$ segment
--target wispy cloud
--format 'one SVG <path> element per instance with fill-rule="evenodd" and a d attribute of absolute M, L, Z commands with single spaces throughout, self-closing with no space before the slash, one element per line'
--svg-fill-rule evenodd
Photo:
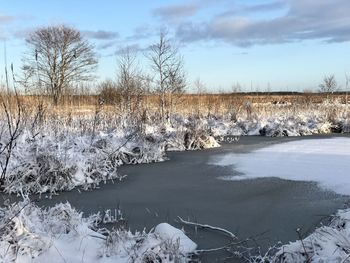
<path fill-rule="evenodd" d="M 165 20 L 176 20 L 180 18 L 189 17 L 193 15 L 200 9 L 200 5 L 195 3 L 191 3 L 193 4 L 176 5 L 160 7 L 153 10 L 153 14 L 158 17 Z"/>
<path fill-rule="evenodd" d="M 119 47 L 114 54 L 115 55 L 122 55 L 128 52 L 135 53 L 144 52 L 150 49 L 148 48 L 150 47 L 144 47 L 138 44 L 130 44 L 132 45 L 122 46 L 124 47 Z"/>
<path fill-rule="evenodd" d="M 101 46 L 106 46 L 105 48 L 114 40 L 119 38 L 119 34 L 116 32 L 100 30 L 96 31 L 81 31 L 82 34 L 86 37 L 92 39 L 105 41 L 109 41 L 109 42 L 101 44 Z M 13 37 L 20 39 L 24 39 L 28 37 L 36 28 L 34 27 L 32 28 L 28 28 L 20 29 L 16 31 L 13 33 Z M 103 49 L 103 48 L 104 47 L 100 48 Z"/>
<path fill-rule="evenodd" d="M 9 32 L 6 32 L 6 31 L 3 27 L 9 23 L 14 21 L 16 18 L 14 16 L 8 15 L 0 14 L 0 41 L 7 40 L 9 36 Z"/>
<path fill-rule="evenodd" d="M 18 38 L 24 38 L 24 37 L 29 31 L 30 30 L 14 30 L 12 29 L 14 28 L 6 26 L 10 23 L 13 23 L 17 21 L 26 22 L 35 19 L 35 17 L 34 16 L 26 15 L 19 15 L 15 16 L 9 15 L 1 15 L 0 13 L 0 39 L 3 40 L 7 40 L 13 37 Z"/>
<path fill-rule="evenodd" d="M 13 34 L 14 37 L 20 39 L 25 39 L 32 33 L 34 29 L 32 28 L 26 28 L 28 29 L 23 29 L 15 31 Z"/>
<path fill-rule="evenodd" d="M 350 9 L 350 1 L 346 0 L 320 0 L 316 1 L 312 0 L 285 0 L 284 3 L 288 8 L 287 13 L 277 18 L 254 20 L 246 16 L 239 16 L 235 13 L 228 15 L 216 16 L 209 21 L 195 22 L 195 21 L 183 23 L 177 28 L 177 37 L 183 41 L 188 42 L 203 40 L 218 40 L 228 42 L 238 46 L 245 46 L 292 42 L 306 40 L 322 40 L 328 42 L 337 42 L 350 41 L 350 16 L 347 14 Z M 261 11 L 284 6 L 280 0 L 263 5 L 251 6 L 250 9 L 256 11 Z"/>
<path fill-rule="evenodd" d="M 7 23 L 13 21 L 15 18 L 13 16 L 7 15 L 0 15 L 0 24 Z"/>
<path fill-rule="evenodd" d="M 268 12 L 285 9 L 289 6 L 285 0 L 275 0 L 277 1 L 268 2 L 260 4 L 253 4 L 246 5 L 248 4 L 242 5 L 235 5 L 227 10 L 217 15 L 217 17 L 221 17 L 238 15 L 242 16 L 243 15 L 254 13 L 264 12 Z"/>
<path fill-rule="evenodd" d="M 125 54 L 128 52 L 132 52 L 130 53 L 135 54 L 141 52 L 141 53 L 146 51 L 149 50 L 149 47 L 142 47 L 141 45 L 137 44 L 129 44 L 131 45 L 123 46 L 118 46 L 116 50 L 116 51 L 109 53 L 105 55 L 102 55 L 102 57 L 111 57 L 120 56 Z"/>
<path fill-rule="evenodd" d="M 103 43 L 98 45 L 97 48 L 99 50 L 105 50 L 116 46 L 116 41 L 109 41 L 105 43 Z"/>
<path fill-rule="evenodd" d="M 127 37 L 126 40 L 129 41 L 136 41 L 149 38 L 155 35 L 155 30 L 151 26 L 147 25 L 143 25 L 143 26 L 138 27 L 134 29 L 134 31 L 132 35 Z"/>
<path fill-rule="evenodd" d="M 244 12 L 254 12 L 271 11 L 281 9 L 282 9 L 288 6 L 287 5 L 286 1 L 280 0 L 276 1 L 274 1 L 266 3 L 253 5 L 245 6 L 241 8 L 241 11 Z"/>
<path fill-rule="evenodd" d="M 178 21 L 183 19 L 192 17 L 202 10 L 207 8 L 220 6 L 226 3 L 231 3 L 231 0 L 188 0 L 186 4 L 165 5 L 157 8 L 152 11 L 153 15 L 160 18 L 165 21 Z"/>
<path fill-rule="evenodd" d="M 117 32 L 109 31 L 99 30 L 95 31 L 91 31 L 87 30 L 89 31 L 82 31 L 83 35 L 87 37 L 88 38 L 100 40 L 110 40 L 119 38 L 119 33 Z"/>

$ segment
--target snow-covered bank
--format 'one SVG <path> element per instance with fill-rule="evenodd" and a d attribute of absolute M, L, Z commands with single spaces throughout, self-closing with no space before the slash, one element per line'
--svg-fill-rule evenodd
<path fill-rule="evenodd" d="M 318 134 L 326 134 L 334 132 L 342 133 L 350 131 L 350 114 L 349 105 L 342 104 L 338 101 L 324 101 L 323 103 L 317 104 L 302 104 L 280 105 L 262 104 L 257 103 L 252 106 L 251 111 L 244 113 L 242 108 L 233 110 L 227 114 L 219 115 L 213 115 L 210 117 L 204 118 L 212 132 L 214 136 L 237 135 L 243 136 L 245 135 L 280 136 L 300 136 Z"/>
<path fill-rule="evenodd" d="M 39 118 L 35 115 L 28 117 L 20 128 L 22 132 L 12 145 L 11 158 L 8 158 L 9 140 L 11 136 L 6 129 L 0 134 L 0 153 L 1 190 L 10 193 L 33 193 L 54 192 L 72 189 L 76 187 L 87 189 L 111 179 L 120 179 L 125 176 L 117 173 L 118 166 L 125 164 L 147 163 L 166 160 L 166 151 L 177 150 L 196 150 L 219 147 L 219 142 L 226 136 L 242 136 L 251 135 L 274 136 L 297 136 L 349 131 L 349 115 L 345 105 L 335 102 L 333 104 L 325 103 L 318 105 L 299 106 L 255 105 L 254 111 L 248 115 L 243 111 L 233 109 L 225 114 L 207 114 L 185 115 L 177 113 L 172 114 L 167 121 L 161 121 L 156 114 L 149 114 L 145 118 L 135 115 L 120 115 L 113 111 L 109 110 L 92 113 L 53 112 Z M 6 127 L 6 123 L 0 120 L 0 127 Z"/>
<path fill-rule="evenodd" d="M 241 174 L 222 178 L 225 180 L 240 180 L 267 177 L 276 177 L 289 180 L 308 181 L 313 181 L 318 182 L 319 186 L 325 189 L 334 191 L 339 194 L 350 195 L 350 138 L 340 137 L 341 138 L 301 140 L 273 145 L 247 154 L 228 154 L 217 160 L 212 160 L 212 164 L 225 166 L 232 165 Z"/>
<path fill-rule="evenodd" d="M 345 210 L 339 210 L 337 214 L 332 219 L 331 223 L 327 226 L 323 226 L 318 228 L 311 234 L 305 238 L 280 247 L 275 255 L 266 255 L 263 257 L 252 258 L 251 262 L 292 263 L 299 263 L 308 262 L 312 263 L 321 262 L 337 262 L 342 263 L 349 262 L 350 258 L 350 209 Z"/>
<path fill-rule="evenodd" d="M 42 209 L 30 202 L 26 201 L 0 208 L 0 222 L 1 226 L 0 245 L 0 256 L 1 262 L 16 262 L 20 263 L 33 262 L 37 263 L 44 262 L 99 262 L 103 263 L 112 262 L 120 263 L 135 262 L 187 262 L 187 255 L 195 251 L 197 246 L 181 230 L 177 229 L 166 223 L 158 224 L 151 233 L 141 232 L 132 233 L 126 230 L 116 230 L 110 231 L 103 229 L 98 229 L 98 222 L 102 221 L 98 214 L 85 218 L 68 204 L 58 204 L 52 208 Z"/>
<path fill-rule="evenodd" d="M 17 139 L 16 145 L 12 151 L 11 158 L 8 164 L 7 172 L 2 185 L 4 191 L 10 193 L 35 193 L 54 192 L 73 189 L 78 186 L 87 189 L 95 187 L 106 180 L 117 179 L 122 179 L 126 176 L 118 174 L 118 166 L 125 164 L 133 164 L 157 162 L 166 160 L 166 150 L 195 150 L 220 146 L 213 137 L 202 132 L 177 131 L 170 129 L 162 133 L 156 131 L 145 133 L 135 132 L 131 129 L 122 129 L 105 132 L 100 131 L 93 135 L 89 134 L 82 134 L 71 131 L 64 131 L 54 136 L 49 128 L 34 136 L 27 130 Z M 0 162 L 5 163 L 6 154 L 0 155 Z"/>
<path fill-rule="evenodd" d="M 37 193 L 62 191 L 63 190 L 70 190 L 77 186 L 81 186 L 85 189 L 97 185 L 102 181 L 110 179 L 122 179 L 124 175 L 119 175 L 117 171 L 117 167 L 123 164 L 147 163 L 165 160 L 163 145 L 150 142 L 143 138 L 137 137 L 132 137 L 126 134 L 111 133 L 107 133 L 100 132 L 93 137 L 71 133 L 62 134 L 59 136 L 54 136 L 43 134 L 33 137 L 28 132 L 24 132 L 17 142 L 17 145 L 13 152 L 4 184 L 4 191 L 11 193 L 16 193 L 20 192 L 27 193 L 32 192 Z"/>

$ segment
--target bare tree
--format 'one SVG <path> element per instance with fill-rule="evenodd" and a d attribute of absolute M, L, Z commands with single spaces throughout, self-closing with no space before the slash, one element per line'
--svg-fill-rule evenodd
<path fill-rule="evenodd" d="M 139 67 L 137 60 L 137 53 L 129 48 L 127 48 L 118 56 L 118 72 L 117 89 L 121 96 L 121 106 L 122 110 L 126 111 L 131 112 L 137 109 L 146 90 L 146 78 L 142 73 Z"/>
<path fill-rule="evenodd" d="M 39 83 L 35 80 L 36 72 L 34 68 L 26 66 L 23 66 L 22 69 L 22 75 L 21 75 L 19 80 L 18 81 L 19 85 L 21 85 L 23 89 L 25 94 L 35 94 L 35 84 Z"/>
<path fill-rule="evenodd" d="M 238 93 L 242 91 L 242 87 L 240 83 L 238 81 L 237 83 L 232 85 L 232 92 L 234 93 Z"/>
<path fill-rule="evenodd" d="M 37 71 L 37 75 L 40 80 L 40 87 L 42 84 L 47 94 L 51 95 L 55 104 L 57 104 L 63 93 L 69 89 L 74 83 L 94 79 L 92 74 L 95 69 L 97 64 L 97 60 L 92 46 L 81 36 L 80 32 L 73 28 L 62 25 L 63 26 L 51 26 L 40 28 L 31 33 L 26 40 L 28 46 L 29 52 L 23 59 L 24 63 L 23 68 L 24 71 Z"/>
<path fill-rule="evenodd" d="M 348 105 L 348 92 L 349 86 L 350 76 L 347 74 L 345 74 L 346 83 L 345 86 L 346 95 L 345 99 L 346 101 L 346 105 Z"/>
<path fill-rule="evenodd" d="M 97 88 L 99 96 L 99 100 L 104 103 L 106 104 L 113 105 L 120 105 L 121 100 L 121 96 L 120 91 L 119 93 L 117 89 L 117 85 L 114 80 L 108 79 L 103 81 L 98 85 L 98 87 Z"/>
<path fill-rule="evenodd" d="M 196 95 L 193 96 L 193 100 L 195 105 L 195 109 L 197 116 L 200 116 L 200 114 L 203 104 L 203 99 L 206 92 L 207 94 L 207 91 L 205 83 L 198 77 L 194 82 L 193 84 Z"/>
<path fill-rule="evenodd" d="M 161 117 L 164 121 L 166 113 L 169 114 L 169 110 L 171 111 L 174 101 L 174 94 L 179 95 L 183 94 L 186 86 L 186 79 L 184 71 L 184 66 L 183 57 L 179 53 L 178 48 L 174 47 L 171 42 L 167 37 L 166 33 L 162 32 L 160 34 L 158 43 L 151 46 L 148 56 L 151 62 L 152 68 L 155 74 L 155 80 L 156 84 L 155 91 L 159 97 Z"/>
<path fill-rule="evenodd" d="M 194 82 L 194 86 L 196 93 L 200 95 L 205 93 L 207 92 L 206 90 L 206 86 L 204 82 L 199 78 L 197 78 Z"/>
<path fill-rule="evenodd" d="M 337 83 L 334 75 L 328 75 L 330 76 L 325 76 L 322 83 L 319 85 L 320 91 L 320 92 L 325 93 L 327 93 L 327 99 L 329 95 L 329 94 L 333 94 L 338 89 L 338 85 Z"/>
<path fill-rule="evenodd" d="M 0 156 L 1 154 L 0 163 L 0 171 L 1 169 L 0 178 L 0 185 L 3 186 L 6 175 L 13 150 L 16 145 L 16 141 L 22 132 L 22 124 L 24 120 L 23 116 L 23 109 L 22 105 L 16 92 L 14 96 L 8 95 L 6 97 L 0 94 L 0 101 L 2 108 L 6 126 L 1 129 L 0 140 Z M 11 109 L 11 105 L 16 105 L 15 109 Z"/>
<path fill-rule="evenodd" d="M 13 69 L 13 64 L 11 64 L 11 68 L 13 85 L 13 95 L 10 89 L 8 78 L 7 68 L 5 65 L 5 73 L 7 81 L 6 84 L 7 88 L 7 92 L 0 94 L 0 115 L 4 121 L 4 123 L 0 123 L 1 126 L 0 129 L 0 188 L 4 186 L 6 176 L 11 157 L 12 157 L 14 148 L 15 148 L 18 137 L 22 134 L 24 123 L 26 118 L 23 115 L 23 106 L 19 96 L 17 92 L 15 84 L 16 82 Z"/>

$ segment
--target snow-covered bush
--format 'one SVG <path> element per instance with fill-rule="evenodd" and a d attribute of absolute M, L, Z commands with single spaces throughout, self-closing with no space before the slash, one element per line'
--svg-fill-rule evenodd
<path fill-rule="evenodd" d="M 187 262 L 188 255 L 196 250 L 196 244 L 192 241 L 181 231 L 165 223 L 156 226 L 154 230 L 148 233 L 144 232 L 132 233 L 124 229 L 110 231 L 98 228 L 98 222 L 102 220 L 98 214 L 86 218 L 68 204 L 58 204 L 51 208 L 45 209 L 40 208 L 31 202 L 27 200 L 22 202 L 0 208 L 0 262 L 49 262 L 72 262 L 115 262 L 119 263 L 134 262 Z"/>
<path fill-rule="evenodd" d="M 51 192 L 69 190 L 77 186 L 82 186 L 86 188 L 97 185 L 102 181 L 123 178 L 117 172 L 117 167 L 123 164 L 130 164 L 154 162 L 164 160 L 164 153 L 162 144 L 151 144 L 144 139 L 135 137 L 131 140 L 126 140 L 127 136 L 118 136 L 112 133 L 110 134 L 99 133 L 92 141 L 90 136 L 83 136 L 72 133 L 67 134 L 65 137 L 61 136 L 40 135 L 33 138 L 27 133 L 24 133 L 18 141 L 17 146 L 13 152 L 13 156 L 12 161 L 9 166 L 8 173 L 5 179 L 4 190 L 11 193 L 21 192 L 26 193 L 32 192 L 36 193 Z"/>
<path fill-rule="evenodd" d="M 74 113 L 70 112 L 58 112 L 53 110 L 45 115 L 44 110 L 40 110 L 40 119 L 36 113 L 26 121 L 27 125 L 11 149 L 11 157 L 6 169 L 6 176 L 2 181 L 1 189 L 9 193 L 30 192 L 40 193 L 47 192 L 54 192 L 72 189 L 78 185 L 86 189 L 96 186 L 100 183 L 110 179 L 118 179 L 122 178 L 117 171 L 118 166 L 125 164 L 135 164 L 162 161 L 166 159 L 165 152 L 172 150 L 195 150 L 211 148 L 219 146 L 218 142 L 227 136 L 259 135 L 266 136 L 297 136 L 328 133 L 333 132 L 348 132 L 350 120 L 347 106 L 337 102 L 321 104 L 293 105 L 268 104 L 264 105 L 253 105 L 251 114 L 248 119 L 245 112 L 235 111 L 235 117 L 232 119 L 232 109 L 225 114 L 201 114 L 189 115 L 174 113 L 167 122 L 161 122 L 156 114 L 147 113 L 147 117 L 141 120 L 137 117 L 118 113 L 110 109 L 95 111 L 88 110 Z M 6 145 L 6 136 L 0 136 L 0 145 Z M 6 163 L 6 154 L 0 154 L 0 163 Z M 0 119 L 0 127 L 7 127 L 3 124 Z"/>
<path fill-rule="evenodd" d="M 264 262 L 281 263 L 328 262 L 348 262 L 350 258 L 350 209 L 343 210 L 339 210 L 337 214 L 333 216 L 329 226 L 322 226 L 318 228 L 306 238 L 298 240 L 282 246 L 276 247 L 268 251 L 265 255 L 253 256 L 246 260 L 250 262 L 260 263 Z"/>

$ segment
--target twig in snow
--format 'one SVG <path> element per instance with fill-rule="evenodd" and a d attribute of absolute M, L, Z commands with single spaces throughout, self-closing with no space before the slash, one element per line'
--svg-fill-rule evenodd
<path fill-rule="evenodd" d="M 228 244 L 228 245 L 220 247 L 209 249 L 205 249 L 195 250 L 195 254 L 199 254 L 208 253 L 219 251 L 228 249 L 230 246 L 230 244 Z"/>
<path fill-rule="evenodd" d="M 15 213 L 12 217 L 8 219 L 4 225 L 0 227 L 0 231 L 2 231 L 13 219 L 19 215 L 24 208 L 30 204 L 30 202 L 27 203 L 21 208 L 20 209 L 17 213 Z"/>
<path fill-rule="evenodd" d="M 306 262 L 310 262 L 309 256 L 306 250 L 306 248 L 303 241 L 300 231 L 300 228 L 297 228 L 296 231 L 300 240 L 304 251 L 306 256 Z"/>
<path fill-rule="evenodd" d="M 182 219 L 179 215 L 178 218 L 182 224 L 196 226 L 196 227 L 205 228 L 217 231 L 222 232 L 227 235 L 231 238 L 237 240 L 235 239 L 239 239 L 233 233 L 225 229 L 205 224 L 196 223 L 188 221 Z"/>
<path fill-rule="evenodd" d="M 135 131 L 135 132 L 127 136 L 125 142 L 122 144 L 115 150 L 109 154 L 109 158 L 110 157 L 117 152 L 123 147 L 135 136 L 138 131 Z"/>
<path fill-rule="evenodd" d="M 67 262 L 61 253 L 55 245 L 54 243 L 52 244 L 55 249 L 64 262 L 67 263 Z"/>
<path fill-rule="evenodd" d="M 105 237 L 93 235 L 89 234 L 88 236 L 95 238 L 102 239 L 103 240 L 107 240 L 107 238 Z"/>
<path fill-rule="evenodd" d="M 348 256 L 344 259 L 345 260 L 341 262 L 343 263 L 348 262 L 348 261 L 350 257 L 350 255 Z"/>

